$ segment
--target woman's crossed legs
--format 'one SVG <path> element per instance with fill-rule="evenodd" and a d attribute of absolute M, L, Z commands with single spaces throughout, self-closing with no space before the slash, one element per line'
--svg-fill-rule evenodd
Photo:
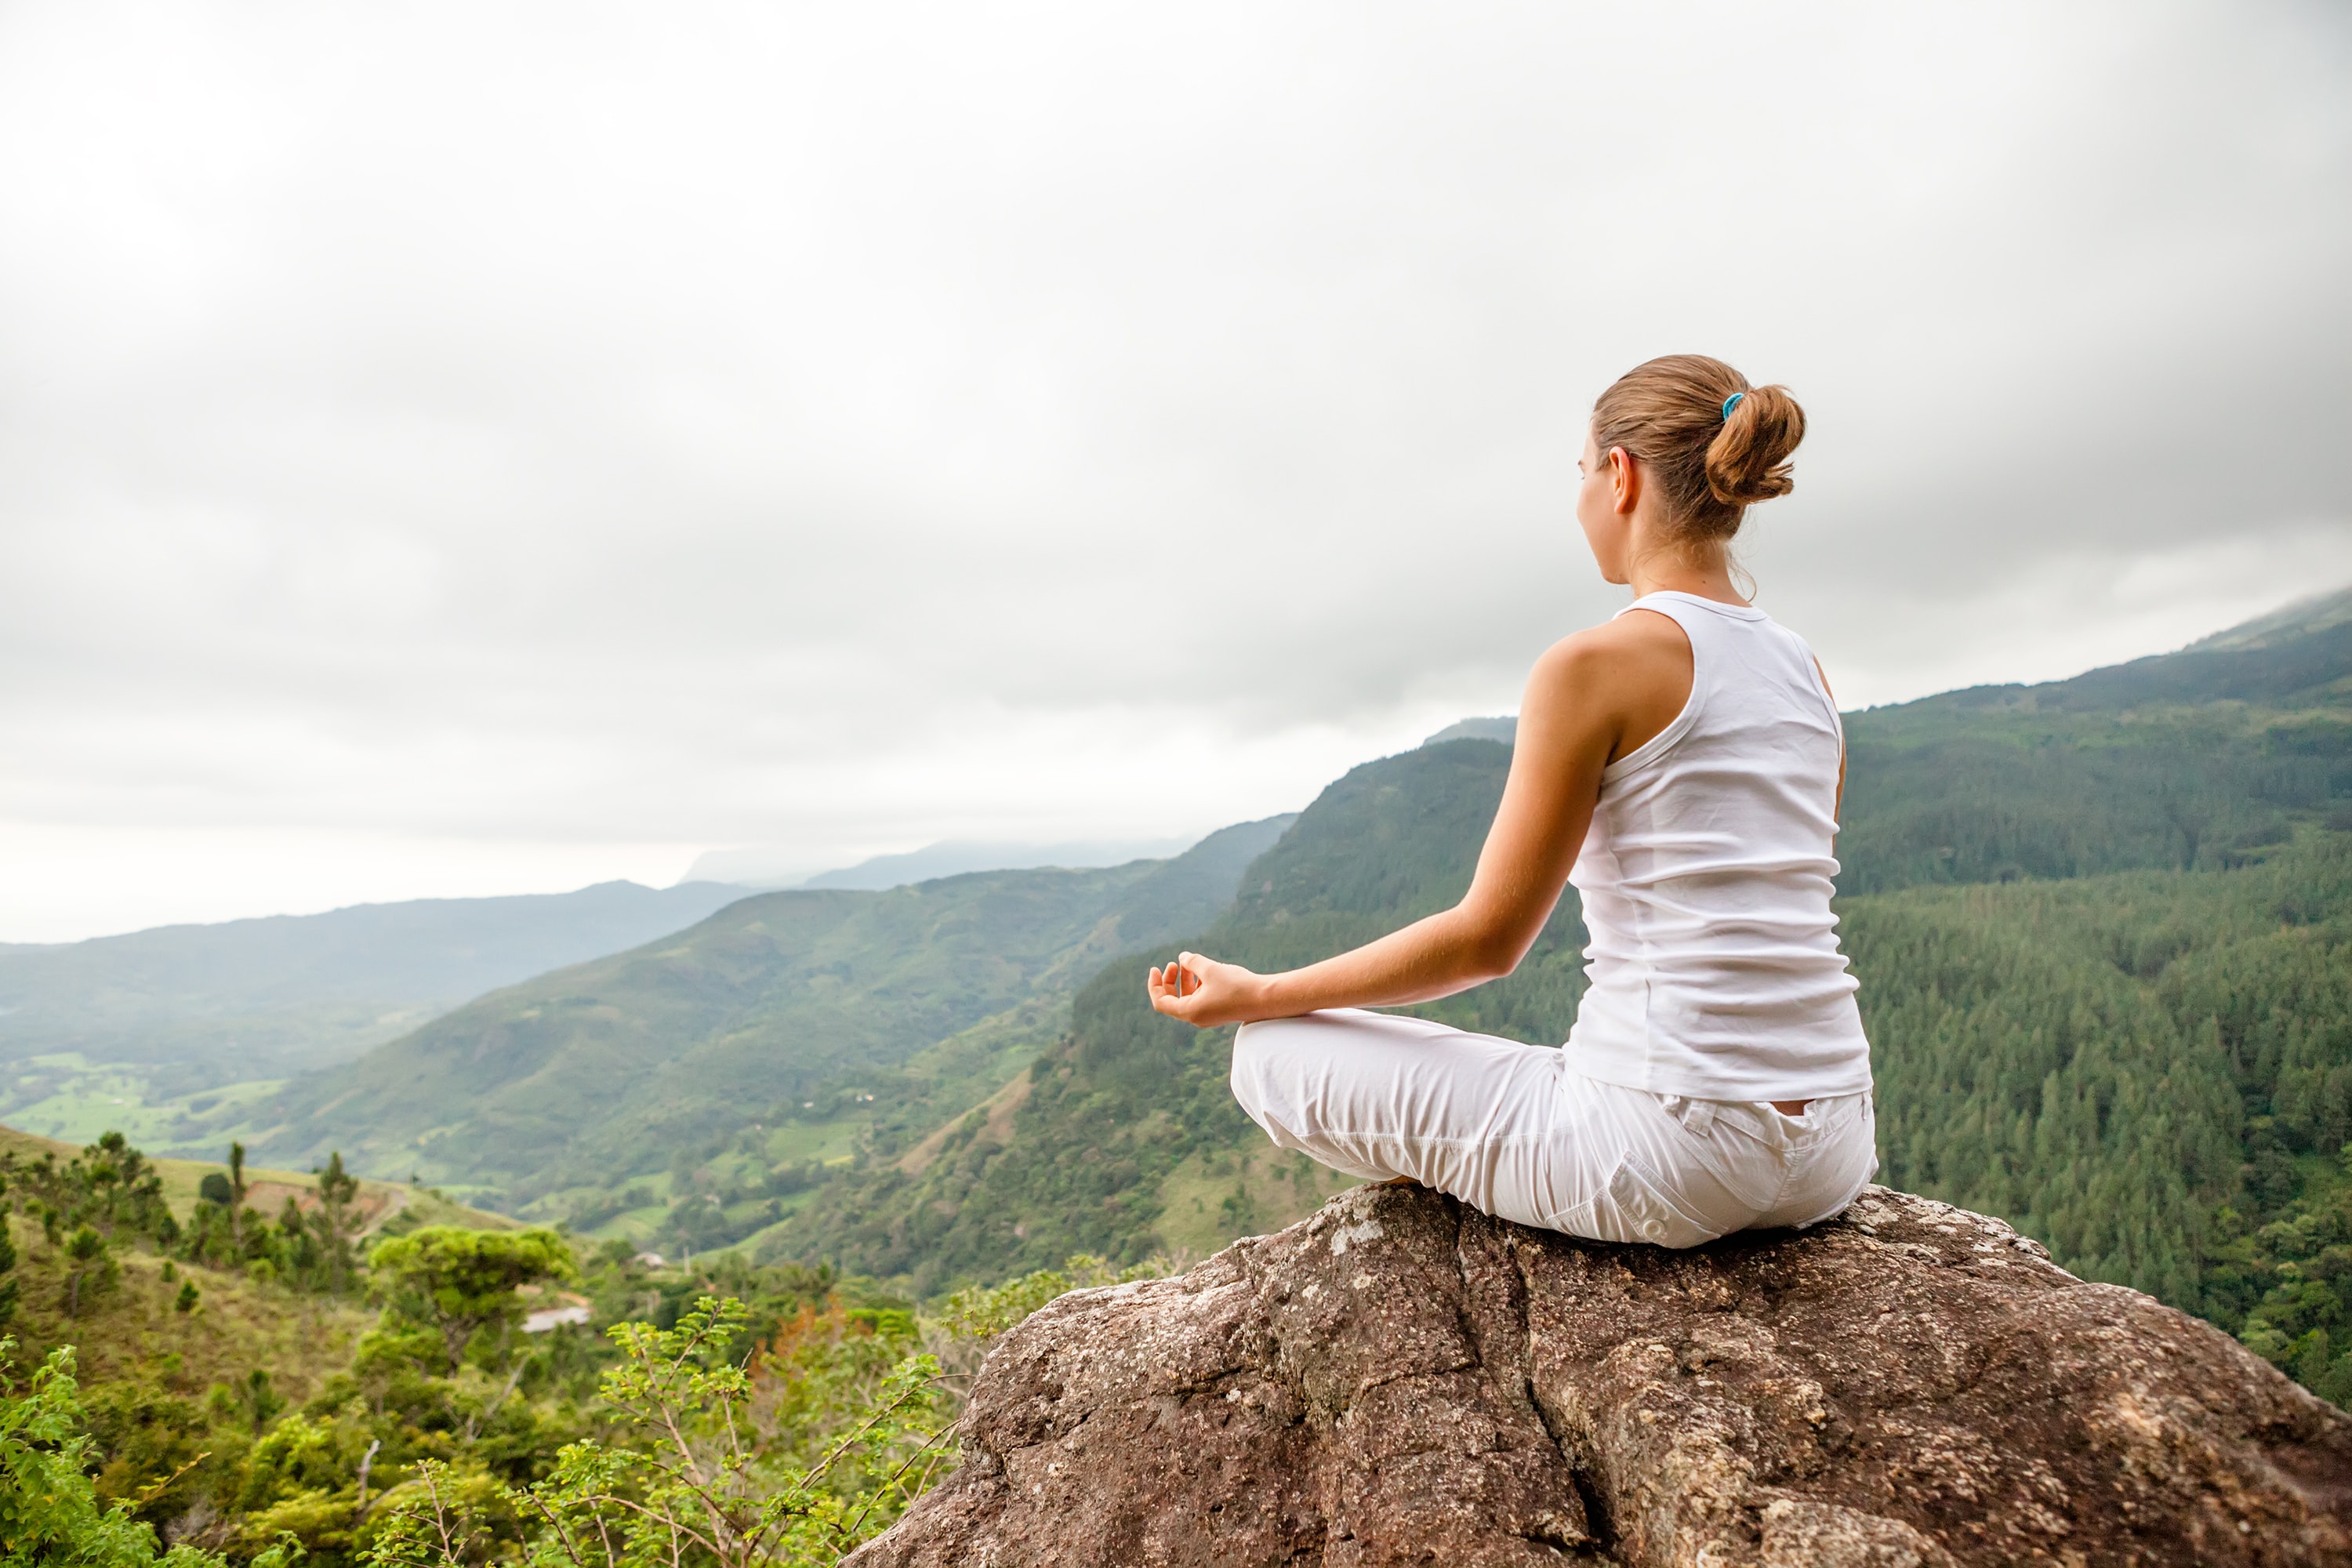
<path fill-rule="evenodd" d="M 1418 1018 L 1346 1008 L 1243 1026 L 1236 1039 L 1231 1082 L 1238 1102 L 1277 1144 L 1370 1181 L 1410 1177 L 1497 1216 L 1604 1241 L 1689 1247 L 1739 1229 L 1815 1224 L 1842 1211 L 1875 1173 L 1874 1124 L 1868 1093 L 1815 1100 L 1797 1117 L 1761 1102 L 1696 1100 L 1601 1083 L 1570 1071 L 1563 1052 L 1461 1031 Z"/>

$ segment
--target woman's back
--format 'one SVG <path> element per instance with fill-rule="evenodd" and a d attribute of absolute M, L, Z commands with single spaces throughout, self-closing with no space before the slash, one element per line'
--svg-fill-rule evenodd
<path fill-rule="evenodd" d="M 1569 1043 L 1577 1069 L 1606 1083 L 1709 1100 L 1802 1100 L 1869 1089 L 1868 1050 L 1830 904 L 1837 865 L 1832 852 L 1841 751 L 1840 721 L 1803 641 L 1755 608 L 1672 591 L 1649 594 L 1631 607 L 1673 618 L 1691 642 L 1691 697 L 1665 730 L 1606 768 L 1591 823 L 1572 873 L 1590 934 L 1587 992 Z"/>
<path fill-rule="evenodd" d="M 1804 415 L 1786 387 L 1753 385 L 1721 360 L 1671 354 L 1634 368 L 1595 400 L 1574 512 L 1604 581 L 1633 586 L 1642 614 L 1570 635 L 1544 652 L 1528 677 L 1509 776 L 1469 889 L 1460 902 L 1350 951 L 1270 976 L 1188 952 L 1146 977 L 1155 1008 L 1202 1026 L 1238 1022 L 1231 1079 L 1237 1101 L 1278 1145 L 1372 1180 L 1418 1179 L 1499 1216 L 1607 1241 L 1691 1246 L 1745 1227 L 1812 1225 L 1841 1211 L 1867 1183 L 1877 1161 L 1868 1052 L 1830 907 L 1842 742 L 1835 706 L 1805 644 L 1738 599 L 1728 546 L 1749 504 L 1788 493 Z M 1567 1048 L 1550 1049 L 1366 1008 L 1428 1002 L 1510 972 L 1531 948 L 1570 881 L 1582 891 L 1591 983 Z"/>

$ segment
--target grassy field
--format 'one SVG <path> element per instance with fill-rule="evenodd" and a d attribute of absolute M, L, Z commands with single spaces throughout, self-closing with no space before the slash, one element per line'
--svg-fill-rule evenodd
<path fill-rule="evenodd" d="M 0 1089 L 0 1115 L 18 1129 L 82 1145 L 109 1130 L 120 1130 L 144 1150 L 177 1148 L 192 1118 L 201 1113 L 231 1114 L 247 1103 L 263 1100 L 283 1084 L 280 1079 L 215 1084 L 200 1091 L 169 1094 L 159 1090 L 148 1068 L 138 1064 L 91 1062 L 78 1052 L 60 1052 L 12 1061 L 0 1070 L 11 1075 L 5 1089 Z"/>
<path fill-rule="evenodd" d="M 519 1221 L 453 1202 L 437 1192 L 400 1184 L 362 1179 L 357 1206 L 366 1231 L 373 1231 L 399 1215 L 409 1225 L 456 1225 L 479 1229 L 517 1228 Z M 290 1194 L 307 1207 L 316 1184 L 311 1173 L 247 1166 L 248 1206 L 273 1216 Z M 185 1221 L 194 1210 L 202 1179 L 209 1173 L 227 1173 L 226 1163 L 165 1158 L 151 1162 L 163 1178 L 164 1195 L 175 1216 Z M 54 1153 L 60 1162 L 73 1159 L 82 1145 L 0 1125 L 0 1152 L 15 1152 L 22 1159 L 37 1159 L 44 1152 Z"/>

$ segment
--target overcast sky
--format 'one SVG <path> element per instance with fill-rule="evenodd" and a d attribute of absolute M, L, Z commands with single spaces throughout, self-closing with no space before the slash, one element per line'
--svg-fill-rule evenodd
<path fill-rule="evenodd" d="M 1753 512 L 1746 551 L 1765 606 L 1811 639 L 1849 707 L 1988 680 L 2043 679 L 2168 647 L 2352 576 L 2352 16 L 2341 5 L 950 5 L 8 4 L 0 32 L 0 940 L 36 941 L 382 899 L 673 880 L 705 848 L 768 844 L 812 869 L 940 839 L 1176 836 L 1304 805 L 1333 775 L 1470 713 L 1508 711 L 1533 656 L 1624 602 L 1595 577 L 1568 509 L 1585 415 L 1611 377 L 1656 353 L 1706 351 L 1798 393 L 1811 420 L 1795 496 Z"/>

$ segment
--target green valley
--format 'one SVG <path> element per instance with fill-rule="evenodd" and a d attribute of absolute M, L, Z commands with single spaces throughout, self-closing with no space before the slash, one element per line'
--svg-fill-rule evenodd
<path fill-rule="evenodd" d="M 425 1178 L 522 1213 L 650 1235 L 658 1220 L 674 1246 L 718 1246 L 772 1222 L 852 1147 L 892 1151 L 993 1093 L 1061 1030 L 1060 1003 L 1109 955 L 1192 931 L 1231 900 L 1243 870 L 1288 824 L 1281 818 L 1224 829 L 1177 858 L 1099 869 L 978 872 L 888 891 L 790 890 L 745 899 L 687 930 L 639 948 L 491 993 L 342 1068 L 289 1084 L 250 1128 L 255 1147 L 299 1163 L 340 1147 L 363 1168 Z"/>

